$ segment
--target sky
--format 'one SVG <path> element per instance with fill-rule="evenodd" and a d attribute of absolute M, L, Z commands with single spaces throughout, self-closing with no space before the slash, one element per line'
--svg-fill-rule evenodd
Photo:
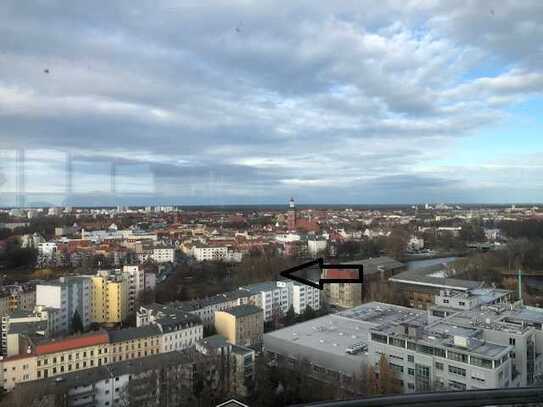
<path fill-rule="evenodd" d="M 430 0 L 367 1 L 207 0 L 102 1 L 4 0 L 0 3 L 0 207 L 17 205 L 17 169 L 24 168 L 24 204 L 82 206 L 174 204 L 179 205 L 286 204 L 291 195 L 300 203 L 377 204 L 440 202 L 479 203 L 543 202 L 543 0 L 436 1 Z M 16 156 L 24 157 L 24 165 L 17 166 Z"/>

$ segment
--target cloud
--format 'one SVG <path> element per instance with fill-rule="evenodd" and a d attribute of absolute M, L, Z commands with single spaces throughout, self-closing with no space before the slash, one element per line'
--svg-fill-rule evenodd
<path fill-rule="evenodd" d="M 157 200 L 164 196 L 179 203 L 237 200 L 242 202 L 281 201 L 293 193 L 300 199 L 328 201 L 339 195 L 353 202 L 381 199 L 385 202 L 443 197 L 484 200 L 484 193 L 477 197 L 474 179 L 487 186 L 489 181 L 459 170 L 453 175 L 440 166 L 432 173 L 421 171 L 427 162 L 444 155 L 463 137 L 473 137 L 481 128 L 500 123 L 515 105 L 540 96 L 543 82 L 542 40 L 543 5 L 538 1 L 504 1 L 491 9 L 487 3 L 459 2 L 381 1 L 363 5 L 358 2 L 325 3 L 276 1 L 180 2 L 169 1 L 68 3 L 60 1 L 38 2 L 31 7 L 7 0 L 0 15 L 0 34 L 4 40 L 0 59 L 0 148 L 11 151 L 19 148 L 57 151 L 79 158 L 89 191 L 102 191 L 100 201 L 126 199 L 105 193 L 110 164 L 123 165 L 123 183 L 132 194 L 141 186 L 142 196 L 130 195 L 130 199 L 145 201 L 150 189 Z M 49 180 L 44 179 L 39 190 L 58 191 L 65 182 L 58 163 Z M 76 198 L 93 202 L 91 193 Z M 515 182 L 511 175 L 497 186 Z M 11 193 L 12 183 L 5 183 L 4 192 Z M 13 177 L 13 169 L 7 169 L 5 178 Z M 137 182 L 144 172 L 146 182 Z"/>

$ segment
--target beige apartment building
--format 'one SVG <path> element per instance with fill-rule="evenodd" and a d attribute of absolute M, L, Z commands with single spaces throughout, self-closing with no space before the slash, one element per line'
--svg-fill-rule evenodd
<path fill-rule="evenodd" d="M 98 323 L 109 323 L 113 324 L 122 322 L 127 317 L 128 309 L 128 282 L 127 278 L 121 275 L 108 275 L 106 271 L 102 275 L 92 276 L 91 279 L 92 283 L 91 288 L 91 298 L 92 320 Z"/>
<path fill-rule="evenodd" d="M 238 306 L 222 311 L 215 311 L 215 326 L 217 333 L 226 337 L 228 341 L 232 344 L 257 348 L 261 346 L 263 335 L 263 311 L 255 305 L 247 304 Z"/>
<path fill-rule="evenodd" d="M 35 345 L 34 350 L 37 360 L 36 362 L 37 370 L 36 378 L 39 379 L 61 375 L 65 373 L 83 370 L 107 364 L 111 362 L 109 355 L 109 338 L 107 332 L 103 331 L 99 331 L 84 335 L 68 337 L 63 339 L 50 341 L 46 343 Z"/>
<path fill-rule="evenodd" d="M 120 330 L 114 330 L 109 332 L 111 361 L 114 363 L 117 362 L 145 357 L 158 354 L 160 353 L 160 343 L 162 334 L 159 328 L 153 325 L 135 328 L 128 328 Z"/>
<path fill-rule="evenodd" d="M 12 357 L 6 358 L 0 361 L 0 381 L 2 384 L 2 388 L 6 391 L 11 391 L 18 383 L 30 381 L 37 379 L 37 358 L 33 355 L 17 355 Z"/>

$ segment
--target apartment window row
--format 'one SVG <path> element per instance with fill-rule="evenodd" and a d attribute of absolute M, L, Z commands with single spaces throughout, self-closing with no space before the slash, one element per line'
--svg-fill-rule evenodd
<path fill-rule="evenodd" d="M 466 369 L 465 369 L 451 365 L 449 365 L 448 368 L 448 372 L 453 374 L 465 377 L 466 375 Z"/>
<path fill-rule="evenodd" d="M 82 369 L 90 368 L 107 364 L 108 360 L 106 356 L 103 360 L 100 358 L 98 359 L 96 365 L 93 359 L 86 361 L 78 362 L 71 364 L 57 366 L 50 368 L 45 368 L 37 371 L 37 378 L 46 378 L 52 375 L 55 375 L 59 373 L 70 372 L 74 370 L 76 371 Z"/>
<path fill-rule="evenodd" d="M 420 353 L 436 356 L 468 364 L 485 368 L 491 368 L 499 366 L 507 360 L 508 356 L 507 354 L 501 359 L 493 361 L 489 359 L 481 358 L 473 356 L 470 357 L 466 354 L 450 350 L 446 351 L 443 349 L 413 342 L 407 341 L 407 349 L 416 351 Z M 406 348 L 406 341 L 405 340 L 376 333 L 371 333 L 371 340 L 377 342 L 402 348 Z M 414 358 L 412 355 L 408 355 L 408 362 L 414 362 Z"/>
<path fill-rule="evenodd" d="M 44 366 L 49 364 L 49 361 L 51 361 L 51 364 L 63 363 L 67 360 L 69 361 L 83 359 L 95 356 L 95 352 L 92 350 L 90 351 L 76 352 L 68 354 L 66 359 L 65 355 L 61 355 L 60 357 L 52 357 L 51 359 L 47 358 L 43 359 L 37 361 L 37 366 Z M 107 348 L 103 348 L 98 350 L 97 354 L 103 354 L 107 353 Z"/>

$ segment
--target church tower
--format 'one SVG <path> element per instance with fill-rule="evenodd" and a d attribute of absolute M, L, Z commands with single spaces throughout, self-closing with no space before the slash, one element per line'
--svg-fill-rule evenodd
<path fill-rule="evenodd" d="M 289 203 L 289 207 L 287 217 L 287 221 L 288 231 L 291 232 L 295 232 L 296 230 L 296 210 L 294 200 L 291 196 Z"/>

